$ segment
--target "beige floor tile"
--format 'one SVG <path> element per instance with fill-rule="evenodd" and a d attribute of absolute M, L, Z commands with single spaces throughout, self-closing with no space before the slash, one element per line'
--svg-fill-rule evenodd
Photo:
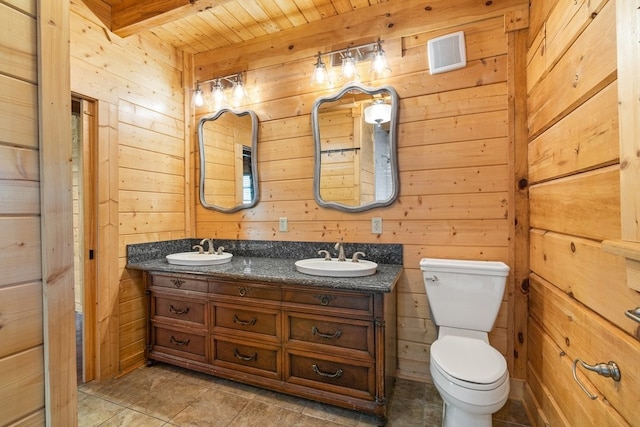
<path fill-rule="evenodd" d="M 312 417 L 277 406 L 271 405 L 254 400 L 250 402 L 244 410 L 230 423 L 228 427 L 337 427 L 342 425 L 318 418 Z"/>
<path fill-rule="evenodd" d="M 296 412 L 301 413 L 310 402 L 309 400 L 289 395 L 268 390 L 262 390 L 256 395 L 255 400 L 268 404 L 277 406 Z"/>
<path fill-rule="evenodd" d="M 137 396 L 128 407 L 137 411 L 163 420 L 168 421 L 183 410 L 209 389 L 169 377 L 160 376 L 149 383 L 146 390 L 140 389 Z"/>
<path fill-rule="evenodd" d="M 183 410 L 170 420 L 173 425 L 184 427 L 204 427 L 209 426 L 213 427 L 226 426 L 249 404 L 250 400 L 237 395 L 225 392 L 218 389 L 209 389 Z"/>
<path fill-rule="evenodd" d="M 359 412 L 331 405 L 311 401 L 305 408 L 302 413 L 309 416 L 323 420 L 336 423 L 340 425 L 354 427 L 359 424 L 362 414 Z"/>
<path fill-rule="evenodd" d="M 242 427 L 369 427 L 378 425 L 378 420 L 375 416 L 287 395 L 163 364 L 148 368 L 144 367 L 113 381 L 84 384 L 78 390 L 79 426 L 144 426 L 185 427 L 189 426 Z M 399 379 L 395 383 L 388 405 L 388 427 L 440 427 L 442 416 L 442 401 L 434 385 Z M 521 402 L 509 401 L 504 408 L 494 415 L 494 427 L 527 427 L 529 423 Z"/>
<path fill-rule="evenodd" d="M 78 402 L 78 427 L 87 427 L 98 426 L 109 419 L 126 409 L 122 406 L 114 403 L 88 394 L 82 401 Z"/>
<path fill-rule="evenodd" d="M 257 395 L 263 391 L 263 389 L 256 387 L 229 380 L 221 379 L 217 380 L 217 389 L 249 399 L 254 399 Z"/>
<path fill-rule="evenodd" d="M 128 409 L 124 409 L 124 410 L 106 421 L 102 424 L 100 424 L 100 427 L 127 427 L 131 426 L 140 427 L 161 427 L 165 425 L 165 421 Z"/>

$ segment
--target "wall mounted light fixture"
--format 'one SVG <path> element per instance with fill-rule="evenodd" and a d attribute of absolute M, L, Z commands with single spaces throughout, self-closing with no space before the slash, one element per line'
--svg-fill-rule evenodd
<path fill-rule="evenodd" d="M 391 68 L 387 57 L 381 45 L 381 41 L 379 39 L 374 47 L 374 51 L 372 54 L 372 58 L 371 62 L 370 73 L 376 78 L 381 78 L 388 77 L 391 72 Z"/>
<path fill-rule="evenodd" d="M 204 105 L 204 95 L 200 87 L 199 83 L 197 83 L 196 89 L 194 93 L 194 103 L 196 107 L 200 107 Z"/>
<path fill-rule="evenodd" d="M 341 66 L 341 72 L 339 77 L 346 83 L 360 80 L 359 77 L 357 63 L 367 61 L 371 61 L 370 73 L 372 78 L 380 78 L 387 77 L 391 72 L 388 60 L 384 51 L 380 45 L 384 42 L 379 39 L 375 42 L 324 53 L 318 52 L 317 58 L 312 75 L 311 82 L 314 85 L 333 85 L 334 82 L 322 58 L 324 54 L 330 67 Z"/>
<path fill-rule="evenodd" d="M 212 110 L 216 111 L 231 104 L 233 108 L 250 102 L 246 88 L 243 81 L 242 72 L 197 82 L 194 94 L 194 104 L 198 107 L 204 106 L 207 99 Z M 201 84 L 211 83 L 211 93 L 208 95 L 202 92 Z"/>
<path fill-rule="evenodd" d="M 317 56 L 317 60 L 312 73 L 311 80 L 311 85 L 323 85 L 329 82 L 329 77 L 325 63 L 322 60 L 321 52 L 318 52 Z"/>
<path fill-rule="evenodd" d="M 360 76 L 359 76 L 355 58 L 350 49 L 347 49 L 342 58 L 342 76 L 345 82 L 349 82 L 354 81 L 358 81 Z"/>

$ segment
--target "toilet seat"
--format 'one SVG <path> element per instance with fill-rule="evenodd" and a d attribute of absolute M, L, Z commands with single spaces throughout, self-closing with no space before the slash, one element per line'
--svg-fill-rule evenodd
<path fill-rule="evenodd" d="M 465 388 L 477 390 L 490 390 L 496 388 L 508 378 L 508 372 L 505 358 L 498 351 L 483 340 L 459 336 L 447 335 L 436 340 L 431 347 L 431 362 L 438 371 L 451 382 Z"/>

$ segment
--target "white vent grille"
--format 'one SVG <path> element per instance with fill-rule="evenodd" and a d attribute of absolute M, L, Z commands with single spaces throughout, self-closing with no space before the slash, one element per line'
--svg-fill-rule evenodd
<path fill-rule="evenodd" d="M 429 40 L 427 44 L 430 74 L 436 74 L 461 68 L 466 66 L 466 54 L 464 32 L 458 32 L 439 37 Z"/>

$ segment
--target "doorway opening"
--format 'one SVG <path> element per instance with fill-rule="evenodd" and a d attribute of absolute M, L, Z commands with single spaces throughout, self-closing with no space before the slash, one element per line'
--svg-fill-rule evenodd
<path fill-rule="evenodd" d="M 78 385 L 91 381 L 95 378 L 96 360 L 96 340 L 97 324 L 96 320 L 97 278 L 95 255 L 97 236 L 96 157 L 97 126 L 96 101 L 73 95 L 71 104 L 72 128 L 73 225 L 74 243 L 74 283 L 76 326 L 76 362 Z"/>

